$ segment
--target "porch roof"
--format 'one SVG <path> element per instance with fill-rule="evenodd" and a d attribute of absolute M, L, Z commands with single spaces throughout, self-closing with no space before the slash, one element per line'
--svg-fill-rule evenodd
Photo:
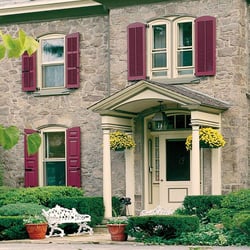
<path fill-rule="evenodd" d="M 177 85 L 166 84 L 153 81 L 148 81 L 142 80 L 128 86 L 121 90 L 116 92 L 108 97 L 105 98 L 90 106 L 89 109 L 102 115 L 107 115 L 129 117 L 134 117 L 141 113 L 146 113 L 159 105 L 158 101 L 162 101 L 163 107 L 169 107 L 174 104 L 179 109 L 189 110 L 191 111 L 195 110 L 218 114 L 226 110 L 230 107 L 229 103 L 222 101 L 200 92 L 183 86 Z"/>

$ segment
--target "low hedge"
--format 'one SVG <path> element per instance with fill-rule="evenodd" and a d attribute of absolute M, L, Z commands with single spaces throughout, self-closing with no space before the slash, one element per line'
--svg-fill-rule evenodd
<path fill-rule="evenodd" d="M 28 238 L 28 233 L 27 235 L 26 229 L 23 223 L 23 216 L 0 216 L 0 240 L 7 240 L 20 239 L 24 239 Z"/>
<path fill-rule="evenodd" d="M 208 217 L 208 211 L 213 208 L 221 208 L 221 203 L 224 197 L 223 195 L 197 195 L 193 196 L 186 196 L 183 202 L 184 209 L 182 210 L 182 214 L 189 215 L 195 215 L 204 223 L 205 223 L 209 222 Z"/>
<path fill-rule="evenodd" d="M 0 208 L 0 216 L 23 216 L 28 215 L 26 216 L 33 215 L 38 215 L 42 213 L 42 209 L 47 209 L 47 207 L 34 203 L 23 203 L 17 202 L 19 203 L 5 205 L 1 207 Z"/>
<path fill-rule="evenodd" d="M 48 186 L 46 187 L 42 187 L 20 188 L 12 188 L 0 187 L 0 207 L 4 205 L 11 204 L 19 202 L 25 203 L 29 203 L 30 202 L 40 204 L 48 207 L 48 203 L 51 199 L 55 199 L 65 197 L 83 197 L 84 193 L 83 189 L 67 186 L 69 187 L 61 186 Z"/>
<path fill-rule="evenodd" d="M 148 239 L 158 237 L 165 240 L 178 237 L 182 232 L 193 232 L 198 230 L 199 226 L 199 220 L 197 216 L 192 216 L 174 215 L 170 216 L 164 215 L 150 215 L 148 216 L 141 216 L 129 217 L 128 222 L 127 229 L 127 233 L 133 237 L 135 237 L 137 241 L 145 241 L 143 240 L 151 241 Z"/>

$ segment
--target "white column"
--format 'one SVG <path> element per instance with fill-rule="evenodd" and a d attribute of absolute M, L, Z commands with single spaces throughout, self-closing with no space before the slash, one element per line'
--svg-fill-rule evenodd
<path fill-rule="evenodd" d="M 131 199 L 131 205 L 128 205 L 129 213 L 131 215 L 135 215 L 135 206 L 134 202 L 135 184 L 134 165 L 134 149 L 129 149 L 131 150 L 125 150 L 125 163 L 126 167 L 125 169 L 126 187 L 126 197 L 132 198 Z"/>
<path fill-rule="evenodd" d="M 221 157 L 221 149 L 219 148 L 217 149 L 212 149 L 211 157 L 212 157 L 211 161 L 212 167 L 212 195 L 220 195 L 221 193 Z"/>
<path fill-rule="evenodd" d="M 200 195 L 200 155 L 199 136 L 199 126 L 197 125 L 193 125 L 192 128 L 192 150 L 191 154 L 192 159 L 190 173 L 191 171 L 191 195 Z"/>
<path fill-rule="evenodd" d="M 105 218 L 109 218 L 112 217 L 112 187 L 111 168 L 111 162 L 110 143 L 109 137 L 110 135 L 110 130 L 103 130 L 103 195 L 105 210 L 105 215 L 104 213 Z"/>

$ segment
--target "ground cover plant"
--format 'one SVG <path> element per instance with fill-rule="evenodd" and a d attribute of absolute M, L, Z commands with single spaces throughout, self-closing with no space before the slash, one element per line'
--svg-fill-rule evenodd
<path fill-rule="evenodd" d="M 190 232 L 183 230 L 179 226 L 179 234 L 174 237 L 164 237 L 160 234 L 151 234 L 150 237 L 142 237 L 139 233 L 138 237 L 135 233 L 136 240 L 148 244 L 184 245 L 217 246 L 250 246 L 250 190 L 248 189 L 233 192 L 222 196 L 189 196 L 185 198 L 182 208 L 176 210 L 175 214 L 182 215 L 197 216 L 199 219 L 199 228 Z"/>

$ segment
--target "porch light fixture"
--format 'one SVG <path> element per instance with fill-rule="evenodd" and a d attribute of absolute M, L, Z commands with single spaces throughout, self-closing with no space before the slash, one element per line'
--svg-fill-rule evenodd
<path fill-rule="evenodd" d="M 164 111 L 163 113 L 162 106 L 162 101 L 159 101 L 160 104 L 159 111 L 156 113 L 155 114 L 151 121 L 152 123 L 152 130 L 157 130 L 157 131 L 161 130 L 165 130 L 167 129 L 168 121 L 167 115 L 166 115 Z"/>

